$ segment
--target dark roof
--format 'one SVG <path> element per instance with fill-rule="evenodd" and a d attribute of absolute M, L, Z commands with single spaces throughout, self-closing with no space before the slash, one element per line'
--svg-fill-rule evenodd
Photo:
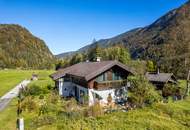
<path fill-rule="evenodd" d="M 81 77 L 84 78 L 85 78 L 86 81 L 88 81 L 92 79 L 100 74 L 105 71 L 113 67 L 114 66 L 118 66 L 127 71 L 131 73 L 132 74 L 134 74 L 134 71 L 132 69 L 117 61 L 103 61 L 99 62 L 82 62 L 66 68 L 65 69 L 61 69 L 56 72 L 50 76 L 54 79 L 52 80 L 56 80 L 66 75 L 67 74 L 68 74 Z"/>
<path fill-rule="evenodd" d="M 170 81 L 171 82 L 176 83 L 177 81 L 174 75 L 172 74 L 174 73 L 146 73 L 146 75 L 145 75 L 150 82 L 159 82 L 166 83 Z"/>

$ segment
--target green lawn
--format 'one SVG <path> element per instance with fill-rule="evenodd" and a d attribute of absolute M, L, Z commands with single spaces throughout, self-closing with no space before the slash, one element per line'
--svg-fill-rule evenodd
<path fill-rule="evenodd" d="M 39 70 L 1 70 L 0 73 L 0 93 L 2 95 L 8 91 L 13 87 L 23 80 L 28 78 L 29 79 L 34 71 L 36 73 L 39 75 L 39 80 L 37 81 L 32 81 L 30 84 L 30 85 L 35 84 L 39 85 L 46 84 L 53 84 L 53 83 L 49 77 L 50 74 L 54 72 L 53 71 Z M 13 99 L 7 108 L 1 112 L 0 113 L 0 130 L 14 130 L 16 127 L 16 118 L 17 102 L 17 98 L 16 98 L 14 99 Z"/>
<path fill-rule="evenodd" d="M 15 130 L 16 126 L 16 121 L 17 117 L 16 116 L 17 104 L 17 100 L 16 98 L 12 100 L 7 108 L 1 112 L 0 113 L 0 130 Z"/>
<path fill-rule="evenodd" d="M 0 70 L 0 96 L 4 95 L 7 92 L 18 84 L 23 80 L 26 79 L 30 79 L 33 72 L 34 73 L 40 74 L 44 75 L 42 74 L 46 75 L 51 73 L 52 71 L 35 70 L 34 70 Z"/>

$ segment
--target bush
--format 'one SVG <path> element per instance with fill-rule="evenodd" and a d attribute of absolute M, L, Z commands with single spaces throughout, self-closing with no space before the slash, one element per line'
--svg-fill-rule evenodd
<path fill-rule="evenodd" d="M 184 95 L 184 89 L 179 87 L 176 85 L 171 84 L 167 84 L 163 87 L 162 94 L 163 96 L 168 98 L 168 97 L 172 96 L 170 97 L 174 97 L 174 96 L 178 98 L 179 99 L 181 99 Z"/>
<path fill-rule="evenodd" d="M 64 110 L 67 112 L 77 111 L 78 110 L 77 101 L 73 98 L 71 98 L 64 106 Z"/>
<path fill-rule="evenodd" d="M 102 107 L 100 103 L 101 102 L 96 102 L 94 105 L 89 107 L 88 112 L 88 116 L 91 116 L 96 117 L 104 114 L 103 108 Z"/>
<path fill-rule="evenodd" d="M 38 107 L 36 103 L 32 98 L 31 96 L 27 97 L 26 97 L 23 101 L 21 105 L 21 109 L 24 110 L 28 110 L 29 112 L 34 111 L 36 111 Z"/>
<path fill-rule="evenodd" d="M 45 116 L 37 117 L 33 120 L 31 124 L 31 128 L 35 128 L 35 129 L 39 127 L 45 126 L 46 125 L 50 125 L 56 122 L 56 118 L 54 116 L 48 115 L 43 115 Z"/>
<path fill-rule="evenodd" d="M 40 116 L 48 113 L 48 108 L 47 104 L 43 104 L 39 107 L 39 111 L 38 116 Z"/>
<path fill-rule="evenodd" d="M 40 99 L 44 99 L 44 95 L 40 95 L 39 98 Z"/>
<path fill-rule="evenodd" d="M 48 86 L 47 84 L 47 89 L 49 90 L 53 90 L 54 88 L 54 86 L 53 86 L 49 84 Z"/>
<path fill-rule="evenodd" d="M 27 86 L 23 92 L 24 95 L 27 96 L 31 95 L 36 96 L 43 94 L 49 93 L 47 92 L 49 91 L 45 88 L 43 88 L 39 86 L 34 84 L 34 85 L 28 87 Z"/>
<path fill-rule="evenodd" d="M 60 98 L 60 96 L 54 91 L 50 93 L 48 97 L 48 101 L 53 104 L 57 104 Z"/>
<path fill-rule="evenodd" d="M 155 102 L 157 102 L 161 100 L 161 97 L 157 91 L 156 91 L 154 86 L 148 82 L 148 80 L 143 76 L 142 75 L 138 76 L 134 77 L 135 76 L 129 77 L 129 81 L 131 82 L 131 87 L 129 91 L 129 100 L 130 102 L 138 107 L 142 107 L 147 104 L 151 105 L 152 104 Z"/>
<path fill-rule="evenodd" d="M 176 86 L 175 86 L 171 84 L 166 84 L 163 88 L 163 93 L 162 93 L 164 97 L 173 96 L 175 95 L 176 91 Z"/>

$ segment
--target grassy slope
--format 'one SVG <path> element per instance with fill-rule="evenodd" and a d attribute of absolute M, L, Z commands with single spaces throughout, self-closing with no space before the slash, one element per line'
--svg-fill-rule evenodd
<path fill-rule="evenodd" d="M 0 71 L 0 82 L 3 87 L 0 88 L 0 92 L 3 91 L 5 92 L 12 88 L 12 86 L 13 86 L 17 84 L 21 81 L 26 78 L 30 78 L 32 73 L 34 72 L 38 74 L 39 74 L 40 81 L 34 81 L 30 84 L 46 84 L 53 83 L 48 76 L 48 75 L 52 73 L 54 71 L 49 71 L 37 70 L 33 71 L 17 70 L 9 70 L 5 71 Z M 16 126 L 16 116 L 17 102 L 17 98 L 14 98 L 9 105 L 4 111 L 0 112 L 0 130 L 14 130 Z"/>
<path fill-rule="evenodd" d="M 173 102 L 166 104 L 159 103 L 147 108 L 130 111 L 126 113 L 122 112 L 117 112 L 110 114 L 105 115 L 97 118 L 88 118 L 77 120 L 70 120 L 69 124 L 64 124 L 64 122 L 59 122 L 53 125 L 45 126 L 44 126 L 38 129 L 41 130 L 56 130 L 58 124 L 60 126 L 67 126 L 67 130 L 80 130 L 81 126 L 84 130 L 91 130 L 95 128 L 97 129 L 95 130 L 123 130 L 127 129 L 132 130 L 143 130 L 147 129 L 154 130 L 184 130 L 189 129 L 188 126 L 190 126 L 190 99 L 188 99 L 183 101 Z M 16 114 L 15 116 L 16 110 L 16 100 L 13 100 L 9 108 L 4 111 L 0 114 L 0 130 L 11 130 L 16 127 L 15 126 Z M 54 83 L 49 79 L 47 75 L 52 72 L 45 72 L 38 74 L 40 75 L 40 79 L 39 81 L 35 81 L 31 84 L 46 85 Z M 37 113 L 30 113 L 24 112 L 25 122 L 26 128 L 28 128 L 29 124 L 31 121 L 33 117 L 37 116 Z"/>
<path fill-rule="evenodd" d="M 97 118 L 83 118 L 76 120 L 69 120 L 66 122 L 58 120 L 56 124 L 40 127 L 39 130 L 57 130 L 57 126 L 61 129 L 66 130 L 64 129 L 71 130 L 94 130 L 92 129 L 99 130 L 189 130 L 190 126 L 190 99 L 186 99 L 186 100 L 176 102 L 172 102 L 167 104 L 159 103 L 147 108 L 139 109 L 127 112 L 117 112 L 109 114 L 107 114 Z M 31 113 L 25 114 L 27 113 L 24 114 L 28 116 L 27 117 L 25 116 L 28 122 L 31 122 L 32 117 L 30 116 L 36 117 L 35 113 Z M 30 129 L 28 124 L 27 124 L 26 128 Z"/>
<path fill-rule="evenodd" d="M 71 130 L 78 130 L 82 127 L 86 130 L 90 130 L 94 128 L 98 128 L 95 130 L 117 130 L 115 129 L 122 130 L 138 130 L 144 130 L 148 129 L 155 130 L 186 130 L 190 129 L 185 125 L 190 125 L 190 99 L 188 99 L 188 100 L 176 102 L 175 103 L 163 104 L 157 104 L 152 107 L 131 111 L 127 113 L 122 112 L 118 112 L 102 116 L 103 117 L 95 118 L 89 118 L 78 120 L 72 121 L 68 124 L 67 124 L 69 128 L 74 128 Z M 16 114 L 15 115 L 16 107 L 16 100 L 13 100 L 9 108 L 2 114 L 0 113 L 1 118 L 0 119 L 0 130 L 11 130 L 15 128 L 15 124 Z M 41 127 L 39 130 L 56 130 L 56 126 L 57 124 L 54 125 Z M 25 117 L 25 121 L 30 121 L 32 117 L 36 116 L 35 113 L 27 113 Z"/>
<path fill-rule="evenodd" d="M 186 99 L 186 100 L 174 102 L 171 102 L 167 104 L 159 103 L 147 108 L 130 111 L 126 113 L 124 112 L 117 112 L 110 114 L 105 115 L 98 118 L 88 118 L 77 120 L 71 120 L 66 124 L 65 122 L 59 121 L 55 124 L 38 128 L 41 130 L 56 130 L 57 126 L 67 126 L 66 129 L 69 130 L 79 130 L 82 128 L 85 130 L 91 130 L 95 128 L 97 129 L 95 130 L 117 130 L 115 129 L 122 130 L 138 130 L 136 129 L 141 130 L 141 129 L 146 130 L 148 129 L 153 130 L 188 130 L 190 125 L 190 99 Z M 35 116 L 35 113 L 31 114 L 29 117 L 25 112 L 25 116 L 26 114 L 28 118 L 28 121 L 31 121 L 31 116 Z M 185 87 L 185 81 L 180 81 L 180 85 L 181 87 Z M 49 82 L 45 82 L 42 84 L 46 84 Z M 39 83 L 42 81 L 36 81 Z"/>

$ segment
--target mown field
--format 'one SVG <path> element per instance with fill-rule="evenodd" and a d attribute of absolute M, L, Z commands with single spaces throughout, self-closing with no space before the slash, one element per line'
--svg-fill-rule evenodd
<path fill-rule="evenodd" d="M 50 74 L 54 72 L 53 71 L 41 70 L 0 70 L 0 95 L 2 95 L 4 94 L 11 89 L 16 85 L 22 81 L 22 80 L 26 79 L 30 79 L 32 74 L 35 73 L 39 75 L 39 79 L 38 81 L 34 81 L 30 83 L 30 85 L 35 84 L 43 85 L 44 84 L 53 83 L 49 77 Z M 14 130 L 16 127 L 16 118 L 17 102 L 17 98 L 16 98 L 12 100 L 7 108 L 1 112 L 0 113 L 0 130 Z"/>
<path fill-rule="evenodd" d="M 36 70 L 0 70 L 0 96 L 4 95 L 7 92 L 18 84 L 23 80 L 26 79 L 30 79 L 33 73 L 39 74 L 42 75 L 46 75 L 51 73 L 52 71 Z"/>
<path fill-rule="evenodd" d="M 43 123 L 36 127 L 34 126 L 38 124 L 33 124 L 34 119 L 36 119 L 39 115 L 38 111 L 28 112 L 30 111 L 24 111 L 22 115 L 24 117 L 26 130 L 34 130 L 38 128 L 38 130 L 190 130 L 190 98 L 180 101 L 165 103 L 157 103 L 151 106 L 140 109 L 133 110 L 126 112 L 119 111 L 97 117 L 93 117 L 67 118 L 64 115 L 58 116 L 57 112 L 51 112 L 46 115 L 52 117 L 56 120 L 49 120 L 52 118 L 48 118 Z M 10 104 L 7 109 L 0 113 L 0 130 L 11 130 L 15 129 L 16 125 L 15 120 L 16 122 L 16 115 L 17 99 L 14 99 Z M 46 71 L 39 74 L 40 75 L 39 80 L 31 83 L 30 86 L 34 85 L 38 85 L 44 87 L 48 85 L 53 85 L 52 80 L 47 76 L 52 72 Z M 181 81 L 180 84 L 185 85 L 185 81 Z M 51 109 L 56 111 L 55 105 Z"/>

